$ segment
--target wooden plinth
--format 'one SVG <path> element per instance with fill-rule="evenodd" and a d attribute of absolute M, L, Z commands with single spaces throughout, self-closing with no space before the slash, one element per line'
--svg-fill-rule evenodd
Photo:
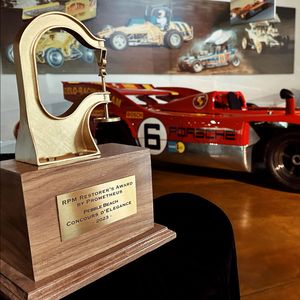
<path fill-rule="evenodd" d="M 41 300 L 60 299 L 119 268 L 126 264 L 159 247 L 169 241 L 175 238 L 175 233 L 163 226 L 155 224 L 154 228 L 144 233 L 101 254 L 87 260 L 50 277 L 37 282 L 33 281 L 2 261 L 1 262 L 1 269 L 6 275 L 1 274 L 0 279 L 1 286 L 0 290 L 11 299 L 30 299 Z"/>
<path fill-rule="evenodd" d="M 71 292 L 121 266 L 164 243 L 174 237 L 174 233 L 165 228 L 154 225 L 153 216 L 153 202 L 151 168 L 150 155 L 149 150 L 138 147 L 114 144 L 107 144 L 100 147 L 102 157 L 69 165 L 41 168 L 12 160 L 1 162 L 1 277 L 4 294 L 13 295 L 17 299 L 46 299 L 45 294 L 50 299 L 54 299 Z M 131 178 L 135 176 L 136 206 L 136 212 L 115 221 L 105 224 L 66 240 L 62 239 L 61 226 L 59 219 L 59 196 L 124 178 Z M 62 291 L 54 287 L 54 283 L 61 287 Z M 53 297 L 49 295 L 56 291 Z M 44 294 L 40 294 L 41 289 Z"/>

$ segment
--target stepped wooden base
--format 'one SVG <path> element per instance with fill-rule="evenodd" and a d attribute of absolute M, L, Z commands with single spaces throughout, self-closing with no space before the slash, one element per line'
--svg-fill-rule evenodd
<path fill-rule="evenodd" d="M 100 147 L 102 158 L 80 162 L 74 164 L 41 168 L 12 160 L 1 162 L 1 216 L 0 220 L 1 228 L 1 259 L 22 273 L 36 282 L 62 271 L 131 239 L 153 228 L 153 203 L 151 173 L 150 154 L 148 150 L 137 147 L 114 144 L 105 144 Z M 133 188 L 117 188 L 128 184 Z M 126 201 L 131 204 L 124 207 Z"/>
<path fill-rule="evenodd" d="M 1 266 L 0 291 L 10 299 L 44 299 L 60 299 L 104 276 L 130 262 L 157 248 L 175 238 L 176 234 L 172 231 L 161 225 L 155 224 L 154 228 L 134 238 L 111 249 L 63 271 L 42 280 L 35 282 L 19 272 L 1 260 Z"/>
<path fill-rule="evenodd" d="M 175 233 L 160 225 L 154 224 L 150 151 L 144 148 L 115 144 L 100 145 L 102 158 L 65 165 L 52 166 L 48 168 L 41 168 L 12 160 L 1 163 L 1 211 L 0 225 L 1 259 L 1 292 L 11 299 L 59 299 L 102 277 L 167 242 L 175 237 Z"/>

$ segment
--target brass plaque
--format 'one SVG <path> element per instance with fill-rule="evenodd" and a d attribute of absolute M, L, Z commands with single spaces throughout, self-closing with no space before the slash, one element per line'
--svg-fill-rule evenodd
<path fill-rule="evenodd" d="M 136 195 L 136 188 L 135 175 L 97 185 L 87 188 L 71 192 L 57 196 L 57 203 L 60 226 L 61 240 L 64 241 L 78 236 L 90 230 L 104 226 L 125 218 L 134 214 L 137 212 Z"/>

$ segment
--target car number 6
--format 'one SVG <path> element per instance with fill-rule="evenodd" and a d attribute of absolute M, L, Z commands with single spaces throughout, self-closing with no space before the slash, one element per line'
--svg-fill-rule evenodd
<path fill-rule="evenodd" d="M 157 155 L 163 152 L 167 144 L 167 133 L 164 124 L 159 120 L 155 118 L 147 118 L 141 123 L 139 128 L 138 131 L 138 139 L 142 147 L 145 147 L 150 149 L 151 154 Z"/>

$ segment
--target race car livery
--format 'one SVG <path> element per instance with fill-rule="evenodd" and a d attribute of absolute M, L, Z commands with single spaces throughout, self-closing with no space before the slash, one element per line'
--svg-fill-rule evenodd
<path fill-rule="evenodd" d="M 181 56 L 178 60 L 178 64 L 180 71 L 188 71 L 198 73 L 207 68 L 212 68 L 226 66 L 230 64 L 237 68 L 240 64 L 240 60 L 237 49 L 233 47 L 231 42 L 232 36 L 232 32 L 230 31 L 217 30 L 208 38 L 203 43 L 198 51 L 191 51 L 192 53 L 187 55 Z"/>
<path fill-rule="evenodd" d="M 246 101 L 241 91 L 215 91 L 204 93 L 194 89 L 177 87 L 155 87 L 149 84 L 133 84 L 107 83 L 107 89 L 111 94 L 110 114 L 120 117 L 121 122 L 115 123 L 100 123 L 96 126 L 92 126 L 93 132 L 99 143 L 116 142 L 138 145 L 149 148 L 154 157 L 165 161 L 248 172 L 254 172 L 257 166 L 263 163 L 271 175 L 282 187 L 296 191 L 300 191 L 300 111 L 296 106 L 296 100 L 290 91 L 283 89 L 280 93 L 281 98 L 286 100 L 285 107 L 259 107 Z M 75 102 L 79 102 L 91 93 L 100 91 L 102 87 L 100 83 L 76 82 L 63 82 L 65 99 Z M 93 112 L 91 124 L 96 124 L 99 117 L 103 118 L 103 107 L 98 106 Z"/>
<path fill-rule="evenodd" d="M 108 25 L 102 30 L 97 33 L 98 36 L 107 40 L 111 48 L 115 50 L 123 50 L 129 46 L 164 46 L 173 49 L 181 48 L 183 42 L 193 39 L 193 27 L 187 24 L 186 22 L 173 20 L 172 15 L 172 11 L 170 7 L 163 5 L 152 5 L 146 7 L 144 18 L 131 18 L 126 26 L 114 27 Z"/>

